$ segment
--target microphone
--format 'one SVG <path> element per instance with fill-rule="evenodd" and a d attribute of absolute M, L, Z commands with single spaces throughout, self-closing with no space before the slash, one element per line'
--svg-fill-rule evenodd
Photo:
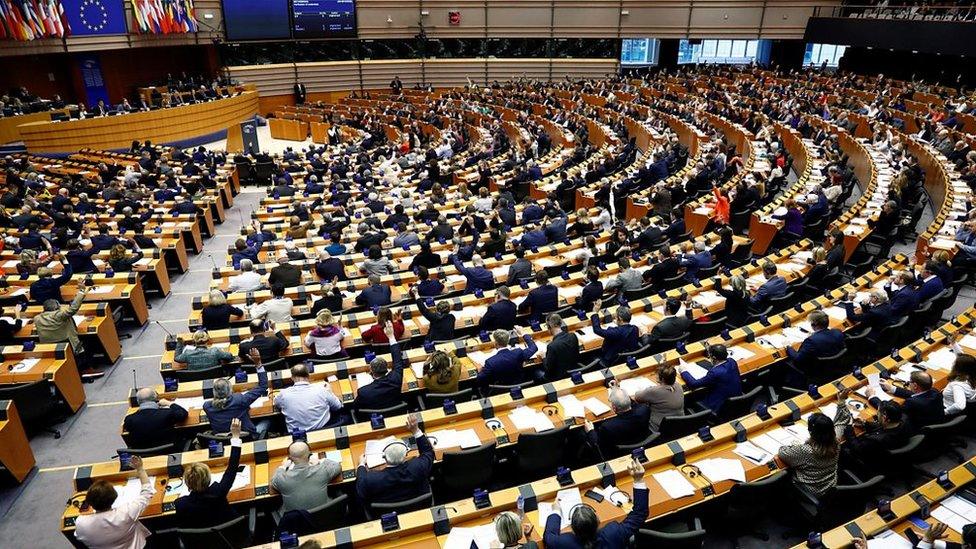
<path fill-rule="evenodd" d="M 133 381 L 133 388 L 134 390 L 138 390 L 137 378 L 136 377 L 136 369 L 134 368 L 132 369 Z"/>
<path fill-rule="evenodd" d="M 215 271 L 219 271 L 219 269 L 213 257 L 213 254 L 208 254 L 208 256 L 211 261 Z"/>
<path fill-rule="evenodd" d="M 154 322 L 170 336 L 174 336 L 174 334 L 167 329 L 157 320 L 155 321 Z"/>

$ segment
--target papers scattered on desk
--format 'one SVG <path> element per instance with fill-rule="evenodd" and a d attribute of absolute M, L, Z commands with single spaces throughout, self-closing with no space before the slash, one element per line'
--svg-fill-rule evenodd
<path fill-rule="evenodd" d="M 918 368 L 910 364 L 901 365 L 897 371 L 891 375 L 892 379 L 900 381 L 907 383 L 910 381 L 910 376 L 912 372 L 918 371 Z"/>
<path fill-rule="evenodd" d="M 788 346 L 788 338 L 782 334 L 776 333 L 771 333 L 758 337 L 756 340 L 759 344 L 766 348 L 774 350 L 782 349 Z"/>
<path fill-rule="evenodd" d="M 976 349 L 976 335 L 972 334 L 968 334 L 962 338 L 959 343 L 962 347 L 966 347 L 972 349 Z"/>
<path fill-rule="evenodd" d="M 633 397 L 640 391 L 646 388 L 652 387 L 656 384 L 646 377 L 637 376 L 622 380 L 619 384 L 620 388 L 624 390 L 629 396 Z"/>
<path fill-rule="evenodd" d="M 715 291 L 711 290 L 701 292 L 693 298 L 693 301 L 705 308 L 724 302 L 725 298 L 723 297 Z"/>
<path fill-rule="evenodd" d="M 586 418 L 584 405 L 578 399 L 574 394 L 559 396 L 558 401 L 562 408 L 564 417 Z"/>
<path fill-rule="evenodd" d="M 481 446 L 481 442 L 476 432 L 472 429 L 462 430 L 460 431 L 449 429 L 442 430 L 428 433 L 428 437 L 434 440 L 434 448 L 441 450 L 460 447 L 464 449 L 476 448 Z"/>
<path fill-rule="evenodd" d="M 947 508 L 967 521 L 965 523 L 972 523 L 976 522 L 976 505 L 961 497 L 954 495 L 942 501 L 941 506 Z"/>
<path fill-rule="evenodd" d="M 239 472 L 235 472 L 235 477 L 232 486 L 230 490 L 233 491 L 245 488 L 251 484 L 250 465 L 243 465 Z M 217 483 L 221 482 L 223 475 L 228 472 L 226 471 L 212 475 L 212 482 Z"/>
<path fill-rule="evenodd" d="M 765 451 L 751 442 L 747 441 L 742 443 L 738 443 L 736 447 L 733 451 L 736 454 L 752 462 L 760 465 L 767 463 L 773 459 L 774 455 Z"/>
<path fill-rule="evenodd" d="M 924 364 L 929 369 L 937 369 L 947 371 L 951 371 L 953 365 L 955 361 L 956 356 L 952 349 L 947 347 L 945 347 L 928 354 Z"/>
<path fill-rule="evenodd" d="M 357 388 L 361 388 L 368 385 L 373 382 L 373 378 L 369 373 L 365 372 L 355 373 L 355 379 Z"/>
<path fill-rule="evenodd" d="M 611 408 L 600 400 L 595 397 L 590 397 L 582 402 L 585 408 L 598 417 L 612 410 Z"/>
<path fill-rule="evenodd" d="M 471 549 L 472 543 L 479 549 L 488 549 L 498 541 L 495 531 L 494 522 L 471 528 L 465 527 L 452 527 L 444 544 L 443 549 Z"/>
<path fill-rule="evenodd" d="M 11 371 L 15 373 L 28 371 L 41 361 L 37 358 L 26 358 L 14 365 Z"/>
<path fill-rule="evenodd" d="M 713 483 L 726 480 L 731 480 L 739 482 L 746 482 L 745 471 L 741 461 L 737 459 L 721 458 L 715 458 L 713 459 L 706 459 L 693 463 L 700 471 L 703 476 Z"/>
<path fill-rule="evenodd" d="M 573 488 L 557 491 L 557 497 L 560 501 L 559 512 L 561 518 L 560 529 L 568 528 L 571 524 L 570 517 L 571 510 L 577 505 L 582 503 L 580 492 L 578 488 Z M 544 528 L 549 516 L 557 512 L 554 503 L 543 502 L 538 504 L 538 508 L 540 524 L 540 528 Z"/>
<path fill-rule="evenodd" d="M 693 495 L 695 494 L 695 488 L 678 470 L 671 469 L 662 472 L 653 474 L 653 478 L 658 482 L 667 493 L 670 498 L 675 499 Z"/>
<path fill-rule="evenodd" d="M 679 366 L 679 371 L 683 373 L 687 372 L 693 379 L 698 380 L 704 378 L 708 372 L 705 368 L 695 363 L 688 363 L 680 359 Z"/>
<path fill-rule="evenodd" d="M 88 318 L 83 315 L 73 315 L 73 319 L 76 325 L 85 322 Z"/>
<path fill-rule="evenodd" d="M 528 430 L 533 430 L 536 432 L 541 432 L 553 429 L 554 425 L 547 415 L 532 408 L 524 406 L 519 406 L 509 414 L 509 418 L 519 431 Z"/>
<path fill-rule="evenodd" d="M 931 517 L 947 525 L 952 531 L 961 532 L 963 527 L 971 522 L 964 517 L 959 515 L 944 505 L 941 505 L 931 510 Z"/>
<path fill-rule="evenodd" d="M 728 356 L 737 362 L 741 362 L 747 360 L 755 355 L 754 352 L 742 346 L 728 347 Z"/>
<path fill-rule="evenodd" d="M 366 464 L 367 468 L 372 468 L 384 464 L 385 460 L 383 456 L 383 450 L 390 444 L 399 440 L 393 436 L 389 436 L 383 439 L 366 441 L 364 452 L 366 459 Z"/>
<path fill-rule="evenodd" d="M 639 314 L 632 317 L 631 324 L 637 327 L 640 334 L 649 334 L 654 325 L 658 322 L 646 315 Z"/>
<path fill-rule="evenodd" d="M 9 293 L 7 297 L 14 297 L 18 296 L 25 295 L 27 294 L 28 290 L 24 288 L 19 288 Z"/>
<path fill-rule="evenodd" d="M 886 530 L 878 534 L 868 541 L 868 549 L 910 549 L 915 546 L 909 540 L 890 530 Z"/>
<path fill-rule="evenodd" d="M 592 326 L 585 326 L 576 332 L 582 345 L 585 345 L 589 343 L 599 341 L 603 341 L 601 337 L 596 335 L 593 331 Z"/>
<path fill-rule="evenodd" d="M 410 366 L 414 374 L 417 379 L 423 379 L 423 363 L 412 363 Z"/>
<path fill-rule="evenodd" d="M 474 429 L 463 430 L 457 431 L 457 442 L 462 449 L 469 449 L 481 447 L 482 442 Z"/>
<path fill-rule="evenodd" d="M 137 500 L 142 490 L 142 485 L 139 478 L 130 478 L 124 486 L 116 486 L 114 487 L 118 495 L 116 501 L 111 505 L 114 510 Z M 149 476 L 149 483 L 151 487 L 155 486 L 156 476 Z M 152 492 L 155 493 L 154 487 Z"/>
<path fill-rule="evenodd" d="M 842 321 L 846 320 L 847 316 L 846 310 L 844 308 L 837 306 L 831 306 L 824 309 L 823 308 L 823 312 L 829 317 L 834 319 L 838 321 Z"/>
<path fill-rule="evenodd" d="M 342 454 L 340 450 L 331 450 L 324 452 L 323 458 L 337 463 L 342 463 Z"/>
<path fill-rule="evenodd" d="M 187 410 L 196 408 L 197 409 L 202 409 L 206 398 L 202 397 L 194 397 L 176 398 L 173 402 L 178 405 Z"/>
<path fill-rule="evenodd" d="M 481 351 L 473 351 L 467 353 L 467 357 L 478 367 L 480 368 L 484 367 L 486 361 L 494 355 L 496 351 L 487 352 Z"/>
<path fill-rule="evenodd" d="M 88 293 L 93 294 L 98 294 L 111 293 L 114 289 L 114 285 L 101 285 L 90 288 Z"/>
<path fill-rule="evenodd" d="M 266 397 L 261 397 L 257 398 L 254 402 L 251 403 L 250 408 L 258 408 L 263 406 L 266 405 L 269 400 L 269 397 L 264 396 Z"/>
<path fill-rule="evenodd" d="M 152 261 L 152 258 L 145 258 L 145 257 L 135 262 L 135 265 L 144 266 L 149 266 L 151 261 Z"/>

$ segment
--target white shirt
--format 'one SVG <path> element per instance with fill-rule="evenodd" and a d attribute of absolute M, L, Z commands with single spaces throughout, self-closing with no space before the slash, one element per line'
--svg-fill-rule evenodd
<path fill-rule="evenodd" d="M 258 318 L 265 317 L 269 320 L 275 322 L 288 322 L 292 320 L 291 312 L 293 305 L 293 300 L 289 298 L 276 298 L 252 305 L 249 310 L 252 318 Z"/>
<path fill-rule="evenodd" d="M 258 289 L 263 285 L 261 275 L 253 271 L 249 271 L 247 272 L 243 272 L 230 278 L 228 290 L 230 292 L 245 291 L 254 291 Z"/>
<path fill-rule="evenodd" d="M 138 498 L 131 501 L 121 504 L 116 508 L 90 515 L 79 516 L 76 521 L 75 538 L 91 549 L 141 549 L 145 546 L 146 540 L 150 533 L 148 529 L 139 522 L 139 516 L 147 506 L 154 492 L 152 485 L 147 483 L 142 485 Z"/>
<path fill-rule="evenodd" d="M 966 408 L 968 403 L 976 402 L 976 390 L 967 382 L 955 380 L 948 383 L 942 394 L 945 414 L 948 416 L 963 412 Z"/>
<path fill-rule="evenodd" d="M 282 412 L 285 417 L 287 429 L 291 432 L 298 430 L 309 431 L 320 429 L 326 425 L 330 419 L 332 410 L 339 410 L 342 406 L 340 400 L 332 393 L 327 383 L 323 385 L 310 385 L 308 381 L 301 381 L 279 391 L 275 399 L 275 404 Z"/>

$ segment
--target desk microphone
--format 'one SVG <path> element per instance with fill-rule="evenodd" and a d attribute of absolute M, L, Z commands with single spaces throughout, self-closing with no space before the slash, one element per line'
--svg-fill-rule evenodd
<path fill-rule="evenodd" d="M 137 378 L 136 377 L 136 369 L 134 368 L 132 369 L 133 381 L 133 388 L 134 390 L 138 390 Z"/>
<path fill-rule="evenodd" d="M 213 257 L 213 254 L 208 254 L 208 256 L 211 261 L 215 271 L 219 271 L 219 269 Z"/>
<path fill-rule="evenodd" d="M 153 321 L 170 336 L 175 337 L 174 334 L 167 329 L 157 320 Z"/>

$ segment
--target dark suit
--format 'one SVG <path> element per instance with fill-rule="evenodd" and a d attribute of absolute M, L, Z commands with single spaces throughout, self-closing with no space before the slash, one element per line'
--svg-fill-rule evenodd
<path fill-rule="evenodd" d="M 845 347 L 845 338 L 843 333 L 836 329 L 829 328 L 812 334 L 802 342 L 798 350 L 794 350 L 791 346 L 786 349 L 788 355 L 796 367 L 804 371 L 813 369 L 817 360 L 837 353 Z"/>
<path fill-rule="evenodd" d="M 916 431 L 922 427 L 943 422 L 945 419 L 942 396 L 938 391 L 931 389 L 917 394 L 913 394 L 905 388 L 895 387 L 894 396 L 905 399 L 902 405 L 902 409 L 911 428 Z M 881 400 L 876 396 L 869 399 L 870 404 L 876 408 L 880 405 Z"/>
<path fill-rule="evenodd" d="M 226 470 L 228 474 L 224 474 L 220 482 L 213 484 L 203 493 L 191 492 L 186 496 L 178 498 L 175 503 L 176 525 L 181 528 L 202 528 L 219 525 L 237 518 L 238 514 L 230 505 L 227 498 L 236 476 L 236 470 L 240 461 L 241 447 L 232 445 Z"/>
<path fill-rule="evenodd" d="M 754 305 L 765 305 L 768 300 L 785 295 L 788 289 L 788 285 L 786 281 L 782 276 L 774 275 L 761 285 L 757 290 L 756 294 L 752 297 L 751 302 Z"/>
<path fill-rule="evenodd" d="M 543 365 L 546 381 L 553 381 L 565 378 L 566 370 L 577 368 L 579 360 L 579 341 L 576 333 L 560 331 L 550 342 L 547 347 Z"/>
<path fill-rule="evenodd" d="M 352 405 L 355 409 L 385 409 L 402 403 L 402 385 L 404 361 L 399 344 L 390 344 L 392 359 L 392 369 L 382 378 L 373 380 L 370 384 L 358 388 L 357 395 Z"/>
<path fill-rule="evenodd" d="M 595 447 L 599 449 L 604 460 L 611 459 L 620 455 L 616 447 L 620 445 L 635 444 L 646 438 L 649 433 L 648 427 L 650 414 L 650 408 L 643 404 L 634 404 L 630 410 L 609 418 L 599 423 L 596 428 L 586 434 L 588 441 Z"/>
<path fill-rule="evenodd" d="M 863 326 L 879 330 L 890 325 L 894 318 L 892 313 L 890 304 L 886 303 L 879 306 L 873 307 L 863 306 L 861 314 L 854 311 L 854 304 L 849 302 L 841 303 L 846 310 L 848 319 L 858 323 Z"/>
<path fill-rule="evenodd" d="M 689 309 L 688 315 L 680 316 L 669 316 L 664 318 L 653 327 L 648 338 L 648 342 L 656 342 L 662 339 L 673 339 L 687 333 L 692 324 Z"/>
<path fill-rule="evenodd" d="M 696 380 L 687 372 L 682 372 L 681 376 L 685 383 L 687 388 L 694 389 L 701 387 L 708 388 L 707 394 L 701 400 L 704 405 L 717 414 L 728 398 L 742 394 L 741 376 L 736 361 L 730 358 L 722 363 L 712 367 L 704 377 Z"/>
<path fill-rule="evenodd" d="M 131 448 L 150 448 L 176 442 L 179 438 L 174 427 L 186 419 L 188 415 L 188 411 L 176 404 L 172 404 L 167 408 L 160 407 L 147 403 L 148 407 L 140 407 L 136 412 L 125 417 L 123 424 L 124 431 L 128 433 L 125 437 L 126 444 Z"/>
<path fill-rule="evenodd" d="M 517 311 L 515 304 L 509 300 L 504 300 L 493 303 L 489 306 L 485 314 L 479 322 L 479 329 L 490 332 L 496 329 L 511 329 L 514 327 Z"/>
<path fill-rule="evenodd" d="M 339 258 L 331 257 L 315 263 L 315 271 L 317 276 L 322 280 L 330 282 L 335 278 L 341 281 L 346 280 L 346 277 L 343 263 Z"/>
<path fill-rule="evenodd" d="M 608 549 L 626 547 L 630 539 L 645 522 L 649 513 L 649 492 L 647 488 L 636 488 L 633 493 L 633 508 L 622 522 L 611 522 L 597 532 L 595 548 L 602 549 Z M 560 528 L 561 518 L 556 514 L 552 514 L 547 518 L 543 539 L 546 549 L 583 549 L 583 546 L 573 533 L 560 534 Z"/>
<path fill-rule="evenodd" d="M 286 337 L 279 330 L 274 337 L 269 337 L 263 334 L 256 335 L 251 339 L 240 343 L 239 348 L 239 355 L 242 359 L 246 359 L 251 349 L 257 349 L 261 356 L 262 363 L 266 363 L 278 359 L 281 353 L 288 349 L 289 343 Z"/>
<path fill-rule="evenodd" d="M 632 325 L 617 326 L 613 326 L 605 328 L 601 326 L 599 315 L 594 314 L 591 317 L 593 332 L 597 335 L 603 338 L 602 353 L 601 359 L 605 365 L 609 366 L 615 363 L 620 353 L 636 350 L 639 346 L 639 341 L 638 337 L 639 331 L 637 327 Z"/>
<path fill-rule="evenodd" d="M 295 287 L 302 284 L 302 269 L 296 265 L 286 264 L 281 264 L 271 269 L 269 276 L 269 285 L 273 285 L 277 284 L 286 287 Z"/>
<path fill-rule="evenodd" d="M 598 281 L 587 283 L 583 289 L 579 298 L 575 304 L 574 308 L 582 311 L 591 312 L 595 303 L 602 300 L 604 289 L 602 282 Z"/>
<path fill-rule="evenodd" d="M 552 284 L 545 284 L 530 291 L 526 298 L 519 306 L 518 310 L 521 312 L 531 309 L 531 317 L 534 321 L 543 319 L 545 314 L 552 312 L 558 309 L 559 303 L 558 289 Z"/>
<path fill-rule="evenodd" d="M 518 347 L 514 348 L 509 347 L 501 349 L 494 355 L 486 360 L 484 367 L 478 372 L 477 381 L 483 392 L 486 392 L 489 385 L 512 385 L 524 382 L 524 363 L 530 359 L 537 352 L 538 348 L 530 335 L 527 334 L 523 336 L 527 348 Z"/>
<path fill-rule="evenodd" d="M 397 466 L 388 466 L 380 470 L 370 471 L 363 464 L 358 467 L 356 475 L 356 489 L 360 500 L 365 505 L 372 503 L 387 503 L 407 500 L 431 492 L 430 481 L 430 474 L 435 458 L 434 450 L 427 436 L 423 435 L 416 439 L 419 456 L 408 460 Z"/>
<path fill-rule="evenodd" d="M 367 287 L 355 298 L 355 303 L 359 305 L 364 305 L 370 307 L 379 307 L 388 305 L 392 302 L 391 297 L 392 293 L 390 287 L 381 284 Z"/>

